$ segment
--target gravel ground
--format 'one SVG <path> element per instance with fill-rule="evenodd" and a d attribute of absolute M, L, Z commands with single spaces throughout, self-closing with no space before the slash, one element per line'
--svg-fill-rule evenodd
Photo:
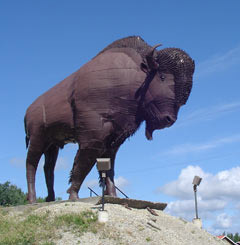
<path fill-rule="evenodd" d="M 100 226 L 96 234 L 89 232 L 85 233 L 81 236 L 74 235 L 69 232 L 63 232 L 61 240 L 56 241 L 56 244 L 63 245 L 85 244 L 104 245 L 121 245 L 119 244 L 128 245 L 147 245 L 145 244 L 154 245 L 208 245 L 217 245 L 226 244 L 226 243 L 211 235 L 209 233 L 202 229 L 197 228 L 194 224 L 166 214 L 162 211 L 154 210 L 159 216 L 155 216 L 145 209 L 132 209 L 130 210 L 121 205 L 111 204 L 105 204 L 105 210 L 107 211 L 109 218 L 108 222 Z M 39 214 L 49 211 L 49 215 L 55 215 L 72 212 L 76 212 L 77 213 L 86 210 L 91 210 L 98 213 L 98 207 L 90 204 L 79 202 L 69 202 L 65 203 L 59 203 L 39 208 L 32 212 Z"/>

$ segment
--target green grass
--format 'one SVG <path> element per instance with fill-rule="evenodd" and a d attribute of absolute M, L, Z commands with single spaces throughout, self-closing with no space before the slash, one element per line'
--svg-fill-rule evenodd
<path fill-rule="evenodd" d="M 0 245 L 33 245 L 37 244 L 46 245 L 52 245 L 56 244 L 52 241 L 62 238 L 61 237 L 62 230 L 64 230 L 81 235 L 82 233 L 87 231 L 96 232 L 97 230 L 96 226 L 97 216 L 93 212 L 89 211 L 84 212 L 77 214 L 64 214 L 50 219 L 49 212 L 42 215 L 33 215 L 31 214 L 26 217 L 20 216 L 18 218 L 6 215 L 7 214 L 0 210 Z"/>
<path fill-rule="evenodd" d="M 55 218 L 55 224 L 57 227 L 61 227 L 66 226 L 64 227 L 69 227 L 73 228 L 73 230 L 81 233 L 84 232 L 89 231 L 89 230 L 95 233 L 96 233 L 96 230 L 93 228 L 96 226 L 91 226 L 91 224 L 96 222 L 97 220 L 97 215 L 90 211 L 86 211 L 77 215 L 75 214 L 67 214 L 56 217 Z"/>
<path fill-rule="evenodd" d="M 150 236 L 149 238 L 148 236 L 146 239 L 147 242 L 150 242 L 151 240 Z"/>

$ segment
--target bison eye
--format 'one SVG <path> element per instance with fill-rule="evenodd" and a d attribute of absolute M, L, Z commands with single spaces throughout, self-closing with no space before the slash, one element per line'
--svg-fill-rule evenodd
<path fill-rule="evenodd" d="M 164 81 L 166 77 L 162 74 L 160 74 L 160 77 L 162 81 Z"/>

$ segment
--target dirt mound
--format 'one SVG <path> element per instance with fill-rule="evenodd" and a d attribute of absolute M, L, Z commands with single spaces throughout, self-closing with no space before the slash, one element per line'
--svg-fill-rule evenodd
<path fill-rule="evenodd" d="M 56 225 L 54 232 L 58 235 L 46 237 L 44 243 L 42 243 L 40 238 L 35 237 L 35 244 L 59 244 L 65 245 L 82 244 L 107 245 L 120 244 L 139 245 L 143 244 L 164 245 L 191 245 L 195 244 L 204 245 L 220 245 L 225 243 L 204 230 L 200 229 L 193 224 L 184 220 L 165 214 L 163 211 L 157 210 L 140 209 L 130 208 L 127 206 L 116 204 L 105 204 L 105 209 L 108 214 L 108 222 L 100 225 L 97 220 L 100 205 L 96 205 L 92 203 L 76 202 L 57 202 L 55 203 L 36 205 L 30 205 L 18 207 L 4 208 L 0 209 L 0 216 L 7 218 L 17 220 L 23 220 L 27 217 L 39 216 L 44 217 L 45 223 L 52 226 Z M 86 229 L 82 232 L 70 223 L 66 223 L 60 227 L 59 221 L 55 221 L 55 218 L 69 214 L 74 215 L 89 211 L 95 215 L 95 220 L 91 225 L 91 229 Z M 43 228 L 36 233 L 39 236 L 50 228 Z M 41 227 L 41 223 L 39 223 L 39 230 Z"/>

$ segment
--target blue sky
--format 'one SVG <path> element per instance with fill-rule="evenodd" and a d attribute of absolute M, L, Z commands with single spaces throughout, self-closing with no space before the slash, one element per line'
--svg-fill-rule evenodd
<path fill-rule="evenodd" d="M 178 121 L 170 128 L 154 132 L 153 141 L 147 141 L 144 135 L 144 126 L 120 148 L 116 161 L 116 184 L 132 198 L 169 203 L 166 212 L 190 220 L 195 217 L 192 184 L 193 175 L 198 175 L 204 179 L 198 189 L 199 205 L 199 216 L 203 219 L 204 228 L 214 234 L 220 234 L 224 231 L 235 232 L 240 231 L 240 148 L 240 98 L 239 94 L 240 60 L 240 34 L 239 30 L 240 18 L 239 14 L 240 4 L 239 0 L 225 1 L 214 0 L 210 1 L 171 0 L 167 1 L 87 1 L 38 1 L 0 1 L 0 54 L 1 94 L 0 98 L 1 126 L 0 159 L 1 163 L 0 184 L 8 180 L 26 191 L 25 166 L 26 151 L 24 137 L 23 117 L 28 106 L 41 94 L 78 69 L 114 40 L 131 35 L 140 35 L 150 46 L 161 42 L 164 47 L 174 47 L 185 49 L 196 62 L 193 90 L 187 103 L 180 111 Z M 55 188 L 57 196 L 67 199 L 68 178 L 77 147 L 70 143 L 60 153 L 55 173 Z M 80 198 L 90 195 L 86 186 L 91 186 L 96 192 L 101 193 L 97 183 L 97 172 L 95 167 L 87 178 L 80 191 Z M 38 169 L 36 187 L 38 196 L 46 196 L 46 190 L 42 168 L 42 159 Z"/>

